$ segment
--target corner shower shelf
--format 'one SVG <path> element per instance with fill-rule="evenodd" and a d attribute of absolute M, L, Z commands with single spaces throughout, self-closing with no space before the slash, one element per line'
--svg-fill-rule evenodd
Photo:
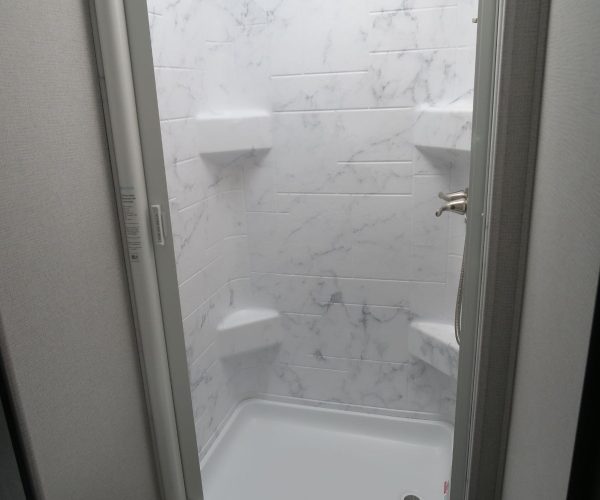
<path fill-rule="evenodd" d="M 259 349 L 275 346 L 281 342 L 281 324 L 279 311 L 263 308 L 248 308 L 236 311 L 224 318 L 217 328 L 217 344 L 220 356 L 225 357 Z"/>
<path fill-rule="evenodd" d="M 270 149 L 272 145 L 272 123 L 270 113 L 262 111 L 250 111 L 226 113 L 205 114 L 197 116 L 197 125 L 200 154 L 212 154 Z"/>
<path fill-rule="evenodd" d="M 457 159 L 466 157 L 470 153 L 471 145 L 472 123 L 472 107 L 470 103 L 452 105 L 447 107 L 432 107 L 420 109 L 413 136 L 415 145 L 422 151 L 448 163 L 454 163 Z"/>
<path fill-rule="evenodd" d="M 449 324 L 428 322 L 412 322 L 409 334 L 409 351 L 412 355 L 430 365 L 449 376 L 457 379 L 458 368 L 459 346 L 455 338 L 453 325 Z"/>

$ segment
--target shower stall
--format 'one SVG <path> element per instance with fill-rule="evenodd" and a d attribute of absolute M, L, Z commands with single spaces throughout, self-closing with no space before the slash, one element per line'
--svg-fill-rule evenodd
<path fill-rule="evenodd" d="M 465 236 L 465 217 L 459 213 L 435 215 L 451 192 L 465 190 L 469 183 L 477 14 L 476 0 L 148 0 L 147 9 L 168 201 L 169 223 L 153 212 L 154 242 L 172 247 L 190 388 L 173 383 L 173 391 L 189 391 L 204 494 L 206 500 L 262 499 L 449 499 L 459 348 L 454 332 L 455 308 Z"/>

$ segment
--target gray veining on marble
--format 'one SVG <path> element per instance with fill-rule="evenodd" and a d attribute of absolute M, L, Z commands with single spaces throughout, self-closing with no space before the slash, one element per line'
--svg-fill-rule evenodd
<path fill-rule="evenodd" d="M 409 334 L 409 350 L 412 355 L 451 377 L 457 380 L 458 370 L 459 347 L 455 339 L 453 325 L 428 322 L 413 322 L 410 326 L 411 330 Z"/>
<path fill-rule="evenodd" d="M 449 377 L 410 355 L 409 336 L 411 322 L 422 320 L 450 324 L 464 234 L 464 223 L 434 217 L 438 191 L 464 187 L 468 165 L 464 155 L 447 161 L 414 146 L 419 137 L 444 138 L 463 148 L 469 138 L 452 127 L 452 117 L 416 133 L 425 108 L 466 106 L 472 99 L 476 26 L 471 23 L 476 7 L 472 0 L 149 0 L 148 8 L 183 318 L 199 449 L 212 442 L 233 408 L 244 398 L 260 395 L 291 397 L 348 407 L 410 411 L 452 419 L 455 388 Z M 217 325 L 227 314 L 244 307 L 273 307 L 282 313 L 282 345 L 224 361 L 216 354 Z M 252 113 L 271 114 L 273 141 L 271 149 L 226 155 L 202 155 L 197 117 L 224 114 L 242 115 Z"/>

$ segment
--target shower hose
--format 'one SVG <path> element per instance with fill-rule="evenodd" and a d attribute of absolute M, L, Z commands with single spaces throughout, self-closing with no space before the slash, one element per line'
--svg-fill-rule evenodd
<path fill-rule="evenodd" d="M 464 245 L 460 272 L 459 279 L 457 294 L 455 309 L 454 326 L 456 343 L 460 345 L 461 332 L 462 302 L 463 294 L 464 272 L 464 265 L 466 246 L 466 236 Z M 466 223 L 466 216 L 465 221 Z"/>

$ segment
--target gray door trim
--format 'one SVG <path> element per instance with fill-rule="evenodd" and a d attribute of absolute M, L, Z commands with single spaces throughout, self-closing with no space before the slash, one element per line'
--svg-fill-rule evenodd
<path fill-rule="evenodd" d="M 474 131 L 480 130 L 478 120 L 483 120 L 488 112 L 487 155 L 480 151 L 476 131 L 474 135 L 471 184 L 481 182 L 478 176 L 487 175 L 487 206 L 480 204 L 480 200 L 470 200 L 470 212 L 478 215 L 481 208 L 486 215 L 483 219 L 485 239 L 481 253 L 472 240 L 477 235 L 468 237 L 468 264 L 465 277 L 468 293 L 479 296 L 479 314 L 475 310 L 477 303 L 472 297 L 465 305 L 466 332 L 475 336 L 461 350 L 455 440 L 455 466 L 453 472 L 452 499 L 492 500 L 501 498 L 518 346 L 526 266 L 529 229 L 538 137 L 549 8 L 550 0 L 504 0 L 497 3 L 495 14 L 495 51 L 491 52 L 491 45 L 482 32 L 479 39 L 477 98 L 474 120 Z M 480 1 L 480 30 L 491 36 L 494 27 L 490 25 L 492 2 Z M 488 167 L 481 171 L 476 167 L 485 161 Z M 477 265 L 482 265 L 479 275 L 483 278 L 477 282 Z M 460 467 L 466 462 L 456 454 L 468 456 L 465 468 Z M 496 61 L 492 64 L 483 59 L 493 57 Z M 472 227 L 480 221 L 471 219 Z"/>
<path fill-rule="evenodd" d="M 477 49 L 469 189 L 469 208 L 464 258 L 464 288 L 461 337 L 451 483 L 451 500 L 463 500 L 468 498 L 472 464 L 472 452 L 475 446 L 474 424 L 477 396 L 478 379 L 480 375 L 480 356 L 482 329 L 483 299 L 487 283 L 486 267 L 489 250 L 490 204 L 494 167 L 493 154 L 495 142 L 496 100 L 498 84 L 497 58 L 501 48 L 502 0 L 480 0 L 478 14 Z"/>
<path fill-rule="evenodd" d="M 163 498 L 170 500 L 202 500 L 202 491 L 180 306 L 166 182 L 146 4 L 145 0 L 90 0 L 100 79 L 119 214 L 121 223 L 130 289 L 157 462 Z M 150 218 L 150 205 L 161 205 L 165 245 L 157 244 Z M 131 238 L 131 224 L 139 236 L 134 242 Z M 135 214 L 128 210 L 133 206 Z"/>

